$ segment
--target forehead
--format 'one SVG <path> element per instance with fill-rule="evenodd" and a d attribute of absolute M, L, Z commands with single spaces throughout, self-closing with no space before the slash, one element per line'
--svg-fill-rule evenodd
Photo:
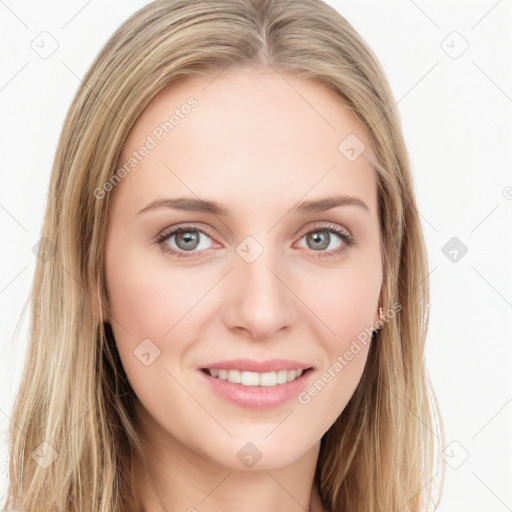
<path fill-rule="evenodd" d="M 375 192 L 375 175 L 370 163 L 375 158 L 366 132 L 353 113 L 336 93 L 319 82 L 269 70 L 244 69 L 182 79 L 163 90 L 152 100 L 133 128 L 125 144 L 120 163 L 126 162 L 144 146 L 151 147 L 114 192 L 151 200 L 165 192 L 194 194 L 201 197 L 216 195 L 234 201 L 240 197 L 241 206 L 245 199 L 270 201 L 273 194 L 278 201 L 286 195 L 297 201 L 304 196 L 322 192 L 363 194 L 371 203 Z"/>

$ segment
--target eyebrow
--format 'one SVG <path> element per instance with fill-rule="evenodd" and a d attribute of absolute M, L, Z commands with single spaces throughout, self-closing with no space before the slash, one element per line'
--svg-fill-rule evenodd
<path fill-rule="evenodd" d="M 224 217 L 230 217 L 231 213 L 221 205 L 214 201 L 185 197 L 177 198 L 166 198 L 154 200 L 138 212 L 137 215 L 163 207 L 189 211 L 208 213 Z M 293 213 L 302 213 L 321 212 L 342 206 L 357 206 L 369 212 L 369 208 L 361 199 L 351 196 L 342 195 L 310 201 L 303 202 L 289 210 Z"/>

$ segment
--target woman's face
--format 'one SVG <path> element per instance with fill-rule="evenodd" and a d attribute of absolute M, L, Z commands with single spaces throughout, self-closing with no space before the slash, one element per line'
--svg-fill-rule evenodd
<path fill-rule="evenodd" d="M 360 380 L 368 353 L 370 328 L 376 322 L 382 273 L 376 178 L 368 160 L 373 153 L 364 129 L 336 95 L 316 82 L 270 72 L 239 70 L 209 76 L 191 78 L 168 87 L 152 101 L 137 122 L 126 143 L 119 167 L 126 163 L 121 181 L 113 186 L 107 236 L 105 268 L 109 300 L 107 319 L 111 324 L 124 369 L 138 399 L 137 409 L 147 434 L 163 449 L 179 446 L 209 461 L 231 468 L 284 466 L 317 449 L 321 438 L 343 410 Z M 303 369 L 302 375 L 291 382 L 296 369 Z"/>

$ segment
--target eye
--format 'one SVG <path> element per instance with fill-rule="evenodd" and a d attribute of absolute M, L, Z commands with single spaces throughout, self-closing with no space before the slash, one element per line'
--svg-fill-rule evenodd
<path fill-rule="evenodd" d="M 317 257 L 332 257 L 342 254 L 347 248 L 355 243 L 355 240 L 348 230 L 337 225 L 326 223 L 316 225 L 307 231 L 302 237 L 300 241 L 305 240 L 303 247 L 309 248 L 315 252 L 318 252 Z"/>
<path fill-rule="evenodd" d="M 206 233 L 195 226 L 180 226 L 175 228 L 166 230 L 157 236 L 156 240 L 163 251 L 181 257 L 188 257 L 196 253 L 209 248 L 207 240 L 212 240 Z"/>
<path fill-rule="evenodd" d="M 299 245 L 311 250 L 316 253 L 315 257 L 333 257 L 341 255 L 349 247 L 355 244 L 355 240 L 348 230 L 338 225 L 327 223 L 321 223 L 315 225 L 308 230 L 301 233 L 301 237 L 299 241 L 305 240 L 305 245 Z M 212 238 L 201 229 L 193 225 L 185 225 L 168 229 L 164 231 L 156 237 L 156 241 L 161 248 L 163 252 L 180 257 L 189 257 L 198 255 L 203 251 L 208 249 L 212 246 L 207 241 L 213 242 Z"/>

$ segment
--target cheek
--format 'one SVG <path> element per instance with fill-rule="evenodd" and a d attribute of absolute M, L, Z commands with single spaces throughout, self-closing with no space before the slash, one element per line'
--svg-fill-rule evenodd
<path fill-rule="evenodd" d="M 152 262 L 151 258 L 143 257 L 135 251 L 125 251 L 122 257 L 107 253 L 106 264 L 106 279 L 109 296 L 111 323 L 117 345 L 127 373 L 131 370 L 135 360 L 133 353 L 143 340 L 149 339 L 162 351 L 165 346 L 166 351 L 173 350 L 168 341 L 172 334 L 167 334 L 177 326 L 175 331 L 179 330 L 179 323 L 205 291 L 198 281 L 185 272 L 168 268 L 165 264 Z M 177 343 L 176 350 L 180 347 Z"/>
<path fill-rule="evenodd" d="M 166 265 L 161 255 L 149 257 L 141 252 L 128 250 L 123 252 L 122 257 L 107 253 L 106 266 L 106 278 L 110 301 L 110 308 L 114 316 L 114 320 L 123 325 L 135 336 L 143 336 L 148 337 L 152 335 L 160 337 L 168 331 L 186 312 L 205 291 L 205 281 L 201 284 L 200 271 L 193 274 L 184 269 L 174 268 Z M 208 278 L 204 276 L 207 283 Z"/>
<path fill-rule="evenodd" d="M 334 421 L 348 402 L 356 388 L 362 375 L 371 343 L 371 333 L 378 305 L 378 300 L 382 277 L 378 268 L 361 264 L 329 274 L 329 278 L 325 282 L 321 279 L 312 280 L 309 284 L 310 293 L 308 299 L 311 308 L 321 319 L 320 328 L 317 332 L 326 354 L 316 379 L 298 402 L 304 404 L 311 404 L 321 410 L 329 417 L 327 423 Z M 328 331 L 321 326 L 328 326 Z"/>
<path fill-rule="evenodd" d="M 371 327 L 375 320 L 375 316 L 378 306 L 378 301 L 382 278 L 379 268 L 373 269 L 367 265 L 361 264 L 340 269 L 312 279 L 308 286 L 311 308 L 331 331 L 328 344 L 331 351 L 339 351 L 360 333 Z"/>

